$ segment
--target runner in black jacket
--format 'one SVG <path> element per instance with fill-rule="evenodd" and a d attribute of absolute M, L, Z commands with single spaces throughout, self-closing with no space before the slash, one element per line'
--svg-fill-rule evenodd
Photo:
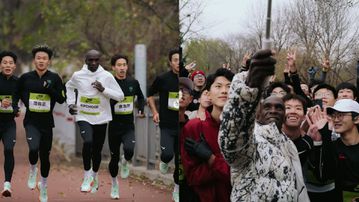
<path fill-rule="evenodd" d="M 47 179 L 50 168 L 50 164 L 49 157 L 52 144 L 54 121 L 52 112 L 56 102 L 60 103 L 64 103 L 65 99 L 64 88 L 62 81 L 58 74 L 48 70 L 53 52 L 47 45 L 40 45 L 33 48 L 32 53 L 35 70 L 24 74 L 18 79 L 15 95 L 14 94 L 13 106 L 14 110 L 18 110 L 17 104 L 20 98 L 26 107 L 24 123 L 29 150 L 30 171 L 27 184 L 30 189 L 34 189 L 36 187 L 37 165 L 38 157 L 40 156 L 41 179 L 37 186 L 40 190 L 39 201 L 47 201 Z"/>
<path fill-rule="evenodd" d="M 4 51 L 0 53 L 0 65 L 1 69 L 0 78 L 0 137 L 3 142 L 4 148 L 4 152 L 5 160 L 4 165 L 5 177 L 4 188 L 2 192 L 2 196 L 7 197 L 11 197 L 11 184 L 10 184 L 14 167 L 14 159 L 13 150 L 16 140 L 16 124 L 14 118 L 18 115 L 18 111 L 14 111 L 11 105 L 12 101 L 12 97 L 15 90 L 16 85 L 17 77 L 13 75 L 14 71 L 16 67 L 17 56 L 12 52 L 8 51 Z"/>
<path fill-rule="evenodd" d="M 144 106 L 145 102 L 143 94 L 141 90 L 139 82 L 135 79 L 127 76 L 128 68 L 128 60 L 127 56 L 116 54 L 111 59 L 111 66 L 115 73 L 115 79 L 120 86 L 124 94 L 125 98 L 123 101 L 119 102 L 111 99 L 112 120 L 109 125 L 109 133 L 108 140 L 111 153 L 111 160 L 109 164 L 109 169 L 112 179 L 111 198 L 119 198 L 119 191 L 117 179 L 118 169 L 118 164 L 120 160 L 120 150 L 121 142 L 123 145 L 124 155 L 121 161 L 121 177 L 124 179 L 128 177 L 129 173 L 128 161 L 132 159 L 134 152 L 135 141 L 134 124 L 134 116 L 133 116 L 135 96 L 137 97 L 138 108 L 139 110 L 138 116 L 144 118 Z"/>

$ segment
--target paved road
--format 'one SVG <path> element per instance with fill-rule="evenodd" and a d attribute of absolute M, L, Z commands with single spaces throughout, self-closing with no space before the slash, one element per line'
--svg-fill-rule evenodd
<path fill-rule="evenodd" d="M 99 176 L 100 186 L 98 192 L 94 194 L 88 193 L 81 193 L 80 190 L 83 174 L 82 165 L 77 161 L 67 162 L 58 150 L 53 147 L 50 157 L 51 167 L 48 179 L 48 190 L 49 202 L 54 201 L 100 201 L 98 202 L 113 201 L 110 197 L 111 178 L 107 170 L 104 165 L 101 165 Z M 38 201 L 38 190 L 31 190 L 27 188 L 27 180 L 29 165 L 27 156 L 28 154 L 28 149 L 23 128 L 21 119 L 17 119 L 18 126 L 17 133 L 17 140 L 14 151 L 15 155 L 15 167 L 12 180 L 12 198 L 1 198 L 0 201 L 19 201 L 23 202 Z M 171 191 L 168 186 L 152 185 L 152 181 L 135 178 L 130 176 L 127 180 L 119 179 L 120 189 L 120 197 L 119 201 L 124 202 L 131 202 L 135 201 L 142 202 L 164 202 L 171 201 Z M 4 160 L 3 155 L 3 147 L 0 143 L 0 164 L 3 165 Z M 4 175 L 3 166 L 0 167 L 0 181 L 4 181 Z M 0 182 L 0 189 L 2 190 L 4 184 Z"/>

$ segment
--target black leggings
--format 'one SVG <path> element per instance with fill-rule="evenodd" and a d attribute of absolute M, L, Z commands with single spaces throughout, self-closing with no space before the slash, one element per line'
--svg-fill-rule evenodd
<path fill-rule="evenodd" d="M 109 170 L 112 177 L 116 177 L 118 173 L 118 165 L 120 158 L 120 149 L 121 143 L 123 144 L 124 156 L 127 161 L 131 160 L 133 156 L 134 152 L 135 140 L 134 127 L 119 123 L 113 123 L 111 122 L 109 126 L 109 134 L 108 138 L 109 146 L 111 154 L 111 159 L 109 165 Z"/>
<path fill-rule="evenodd" d="M 178 129 L 164 128 L 160 128 L 161 135 L 160 137 L 161 157 L 161 161 L 165 163 L 167 163 L 171 161 L 173 157 L 174 154 L 175 158 L 175 168 L 173 176 L 174 180 L 174 181 L 177 185 L 179 182 L 179 167 L 178 169 L 179 164 L 179 160 L 178 133 Z"/>
<path fill-rule="evenodd" d="M 101 153 L 105 139 L 106 135 L 107 122 L 106 124 L 96 125 L 92 125 L 89 123 L 85 121 L 78 121 L 77 124 L 79 125 L 80 131 L 81 136 L 84 142 L 83 141 L 83 146 L 82 153 L 84 170 L 86 170 L 87 171 L 91 169 L 91 160 L 92 162 L 92 169 L 94 172 L 98 172 L 100 166 L 101 160 Z"/>
<path fill-rule="evenodd" d="M 5 159 L 4 164 L 5 177 L 5 181 L 11 182 L 12 175 L 14 167 L 14 159 L 13 150 L 16 140 L 16 124 L 14 120 L 10 120 L 12 121 L 2 122 L 0 124 L 0 139 L 2 140 L 4 147 L 4 155 Z"/>
<path fill-rule="evenodd" d="M 40 165 L 41 172 L 41 176 L 45 178 L 48 177 L 49 172 L 50 168 L 50 164 L 49 157 L 52 145 L 53 133 L 52 128 L 38 128 L 35 126 L 31 124 L 26 124 L 25 127 L 26 135 L 29 148 L 29 160 L 31 165 L 35 165 L 37 163 L 39 155 L 40 153 L 40 159 L 41 167 Z"/>

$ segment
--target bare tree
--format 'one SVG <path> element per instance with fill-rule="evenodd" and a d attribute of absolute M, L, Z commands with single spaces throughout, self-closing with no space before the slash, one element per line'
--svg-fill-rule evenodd
<path fill-rule="evenodd" d="M 294 25 L 292 29 L 299 43 L 304 49 L 305 55 L 303 65 L 308 64 L 319 65 L 323 57 L 331 60 L 332 72 L 327 78 L 327 83 L 337 84 L 340 81 L 355 79 L 349 74 L 342 74 L 345 72 L 350 72 L 348 65 L 352 59 L 352 54 L 355 48 L 358 44 L 357 39 L 359 36 L 358 23 L 353 20 L 352 11 L 357 5 L 351 1 L 329 0 L 297 0 L 291 7 L 291 24 Z"/>

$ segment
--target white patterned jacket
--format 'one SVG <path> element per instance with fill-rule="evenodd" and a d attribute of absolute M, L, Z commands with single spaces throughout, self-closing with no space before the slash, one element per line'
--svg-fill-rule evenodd
<path fill-rule="evenodd" d="M 225 106 L 222 115 L 222 119 L 219 134 L 219 145 L 224 157 L 231 167 L 231 174 L 232 186 L 231 201 L 286 201 L 284 202 L 297 201 L 304 202 L 309 200 L 302 174 L 301 166 L 297 150 L 293 142 L 278 130 L 277 126 L 273 123 L 266 125 L 262 125 L 255 121 L 255 113 L 260 97 L 258 88 L 249 88 L 245 83 L 247 72 L 241 72 L 233 78 L 229 92 L 229 98 Z"/>

